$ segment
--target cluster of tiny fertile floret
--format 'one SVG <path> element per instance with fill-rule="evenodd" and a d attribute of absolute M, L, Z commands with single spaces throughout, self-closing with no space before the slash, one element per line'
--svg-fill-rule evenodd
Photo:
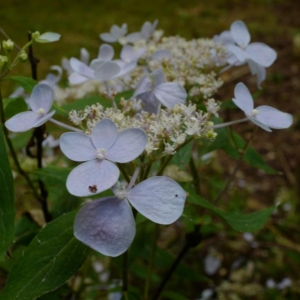
<path fill-rule="evenodd" d="M 146 112 L 142 110 L 143 106 L 142 102 L 136 99 L 126 100 L 122 97 L 118 108 L 105 108 L 99 103 L 87 107 L 83 110 L 72 110 L 68 116 L 74 125 L 79 125 L 84 129 L 86 134 L 90 134 L 97 123 L 104 118 L 109 118 L 115 123 L 119 132 L 128 128 L 141 128 L 148 134 L 148 142 L 146 146 L 145 151 L 148 155 L 160 153 L 167 154 L 175 154 L 177 149 L 187 140 L 191 138 L 203 138 L 214 139 L 217 135 L 211 128 L 212 124 L 209 119 L 212 112 L 208 110 L 209 112 L 197 111 L 195 104 L 183 104 L 175 105 L 173 109 L 161 109 L 157 115 Z M 211 106 L 215 101 L 211 99 L 207 102 Z M 214 107 L 214 113 L 218 108 L 217 103 Z"/>
<path fill-rule="evenodd" d="M 147 66 L 150 71 L 158 69 L 162 69 L 168 82 L 178 82 L 188 90 L 190 95 L 194 97 L 200 97 L 206 99 L 212 96 L 221 87 L 223 83 L 221 79 L 217 77 L 216 71 L 227 64 L 226 59 L 226 52 L 224 46 L 216 43 L 211 39 L 201 39 L 187 40 L 178 36 L 173 36 L 169 37 L 163 37 L 160 39 L 153 39 L 148 42 L 142 40 L 135 43 L 134 46 L 137 50 L 142 47 L 146 47 L 146 51 L 139 62 Z M 153 60 L 152 55 L 158 50 L 168 50 L 172 56 L 166 58 L 160 58 Z"/>
<path fill-rule="evenodd" d="M 190 96 L 196 99 L 207 99 L 213 96 L 222 85 L 223 81 L 217 77 L 217 71 L 222 67 L 226 65 L 226 52 L 224 46 L 216 43 L 211 39 L 201 39 L 187 40 L 178 36 L 162 37 L 162 31 L 155 31 L 150 41 L 141 40 L 134 43 L 134 49 L 146 48 L 145 52 L 139 60 L 136 68 L 128 74 L 122 77 L 108 82 L 112 91 L 118 92 L 137 88 L 142 78 L 147 74 L 157 69 L 162 69 L 166 77 L 166 82 L 177 82 L 184 86 Z M 84 83 L 62 88 L 63 87 L 55 87 L 55 99 L 59 105 L 64 103 L 66 99 L 79 99 L 95 93 L 106 94 L 106 88 L 103 82 L 91 80 Z M 167 50 L 171 53 L 169 58 L 163 58 L 153 59 L 152 56 L 158 50 Z"/>

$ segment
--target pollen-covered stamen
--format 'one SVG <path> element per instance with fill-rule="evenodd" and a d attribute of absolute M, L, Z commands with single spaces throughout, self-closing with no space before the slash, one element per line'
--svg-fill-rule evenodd
<path fill-rule="evenodd" d="M 98 149 L 96 150 L 97 154 L 96 155 L 98 159 L 104 159 L 105 157 L 105 153 L 106 153 L 105 149 Z"/>
<path fill-rule="evenodd" d="M 37 111 L 37 115 L 38 114 L 41 116 L 45 115 L 46 113 L 44 109 L 43 108 L 39 108 Z"/>
<path fill-rule="evenodd" d="M 258 115 L 259 111 L 257 109 L 253 109 L 251 112 L 251 116 L 256 117 Z"/>

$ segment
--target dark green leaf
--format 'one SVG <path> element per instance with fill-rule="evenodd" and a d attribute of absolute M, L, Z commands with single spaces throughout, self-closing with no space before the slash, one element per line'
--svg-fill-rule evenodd
<path fill-rule="evenodd" d="M 170 291 L 164 291 L 163 294 L 162 293 L 164 299 L 175 300 L 189 300 L 189 298 L 187 298 L 184 296 L 178 293 L 177 293 Z"/>
<path fill-rule="evenodd" d="M 214 213 L 225 221 L 235 230 L 243 232 L 252 232 L 260 230 L 263 226 L 271 214 L 274 210 L 273 206 L 267 209 L 252 213 L 246 214 L 238 212 L 227 212 L 220 209 L 216 207 L 211 203 L 203 198 L 199 196 L 192 191 L 188 191 L 188 201 L 194 204 L 199 205 Z"/>
<path fill-rule="evenodd" d="M 6 119 L 8 119 L 21 112 L 27 111 L 28 108 L 27 105 L 22 97 L 17 97 L 19 98 L 12 98 L 4 99 L 5 115 Z"/>
<path fill-rule="evenodd" d="M 73 223 L 77 211 L 72 211 L 56 219 L 44 227 L 38 234 L 26 249 L 24 253 L 14 265 L 10 273 L 7 284 L 4 289 L 0 297 L 1 300 L 33 300 L 48 292 L 55 290 L 66 282 L 70 277 L 74 275 L 86 259 L 90 249 L 84 245 L 73 237 Z"/>
<path fill-rule="evenodd" d="M 174 164 L 175 164 L 181 168 L 181 169 L 185 169 L 186 167 L 189 163 L 190 158 L 193 144 L 192 141 L 191 142 L 184 146 L 184 147 L 177 151 L 173 157 L 171 162 Z"/>
<path fill-rule="evenodd" d="M 1 198 L 0 205 L 0 260 L 3 259 L 14 237 L 14 218 L 15 214 L 14 199 L 14 192 L 13 179 L 11 169 L 9 164 L 4 141 L 2 129 L 0 126 L 0 200 Z"/>
<path fill-rule="evenodd" d="M 20 86 L 24 88 L 24 89 L 27 93 L 31 93 L 34 87 L 37 83 L 38 82 L 29 77 L 19 76 L 9 76 L 11 77 L 6 77 L 5 80 L 11 80 L 17 82 Z"/>

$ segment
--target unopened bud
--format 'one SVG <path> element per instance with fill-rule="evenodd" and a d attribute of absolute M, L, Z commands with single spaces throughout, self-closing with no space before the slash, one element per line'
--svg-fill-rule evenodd
<path fill-rule="evenodd" d="M 14 42 L 9 39 L 8 40 L 4 41 L 6 40 L 2 41 L 2 43 L 3 49 L 8 52 L 12 51 L 14 47 Z"/>
<path fill-rule="evenodd" d="M 22 62 L 26 62 L 28 58 L 28 56 L 26 52 L 24 51 L 22 51 L 19 56 L 19 61 Z"/>
<path fill-rule="evenodd" d="M 9 57 L 0 55 L 0 67 L 3 67 L 7 62 L 8 64 L 8 58 Z"/>
<path fill-rule="evenodd" d="M 215 133 L 212 129 L 208 131 L 207 134 L 207 138 L 210 139 L 215 139 L 217 137 L 217 133 L 216 132 Z"/>
<path fill-rule="evenodd" d="M 40 33 L 41 32 L 37 31 L 33 33 L 32 34 L 32 38 L 33 40 L 37 39 L 40 35 Z"/>

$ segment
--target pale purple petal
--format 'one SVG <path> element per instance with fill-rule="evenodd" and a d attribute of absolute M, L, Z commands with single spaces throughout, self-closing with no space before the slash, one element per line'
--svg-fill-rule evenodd
<path fill-rule="evenodd" d="M 142 110 L 155 114 L 157 114 L 161 104 L 155 97 L 153 92 L 151 90 L 150 92 L 146 92 L 138 95 L 137 98 L 143 101 L 144 106 L 143 106 Z"/>
<path fill-rule="evenodd" d="M 66 185 L 69 192 L 74 195 L 79 197 L 95 195 L 112 187 L 117 181 L 119 177 L 120 172 L 116 165 L 109 161 L 105 160 L 101 160 L 95 159 L 83 163 L 78 166 L 71 171 L 67 179 Z"/>
<path fill-rule="evenodd" d="M 120 56 L 122 60 L 128 63 L 133 61 L 137 61 L 143 54 L 146 50 L 146 48 L 144 47 L 140 48 L 137 50 L 135 50 L 132 46 L 126 45 L 124 46 L 123 47 Z"/>
<path fill-rule="evenodd" d="M 130 62 L 130 63 L 125 65 L 125 66 L 121 68 L 120 72 L 113 77 L 114 79 L 122 76 L 130 72 L 136 67 L 137 63 L 134 61 Z"/>
<path fill-rule="evenodd" d="M 94 70 L 94 71 L 103 65 L 106 61 L 101 59 L 93 59 L 90 64 L 90 68 Z"/>
<path fill-rule="evenodd" d="M 32 93 L 30 97 L 29 104 L 33 112 L 38 112 L 38 110 L 43 109 L 45 113 L 48 113 L 52 106 L 54 97 L 54 92 L 52 88 L 47 84 L 46 83 L 43 83 L 36 85 L 33 89 Z"/>
<path fill-rule="evenodd" d="M 112 78 L 117 75 L 120 71 L 120 68 L 117 63 L 110 61 L 106 61 L 108 62 L 105 62 L 99 67 L 95 70 L 95 76 L 98 80 L 102 81 L 106 81 Z"/>
<path fill-rule="evenodd" d="M 250 121 L 251 121 L 258 126 L 265 130 L 269 132 L 273 132 L 272 131 L 268 126 L 263 123 L 259 121 L 254 117 L 249 114 L 245 113 L 245 114 Z"/>
<path fill-rule="evenodd" d="M 89 79 L 79 74 L 74 72 L 74 73 L 71 74 L 68 78 L 69 81 L 71 85 L 81 84 L 82 83 L 88 80 Z"/>
<path fill-rule="evenodd" d="M 104 34 L 100 34 L 100 39 L 101 39 L 106 42 L 113 43 L 111 42 L 115 42 L 117 41 L 116 37 L 109 33 L 102 33 Z"/>
<path fill-rule="evenodd" d="M 264 67 L 268 67 L 271 66 L 276 59 L 277 58 L 277 54 L 274 49 L 263 43 L 252 43 L 247 46 L 246 51 L 249 57 L 250 58 L 255 62 Z"/>
<path fill-rule="evenodd" d="M 86 65 L 82 62 L 77 59 L 72 57 L 70 60 L 70 64 L 73 70 L 83 76 L 89 78 L 94 79 L 94 70 L 90 68 L 90 67 Z"/>
<path fill-rule="evenodd" d="M 153 25 L 151 22 L 147 21 L 144 23 L 141 29 L 142 36 L 147 40 L 149 40 L 153 33 L 153 32 L 155 29 L 158 23 L 158 20 L 155 20 L 153 23 Z"/>
<path fill-rule="evenodd" d="M 248 54 L 243 50 L 239 47 L 235 45 L 230 44 L 226 46 L 227 51 L 232 54 L 242 63 L 244 63 L 248 58 Z"/>
<path fill-rule="evenodd" d="M 228 30 L 223 31 L 220 35 L 215 35 L 213 38 L 213 40 L 217 43 L 221 43 L 225 45 L 228 44 L 233 44 L 236 42 L 233 39 L 233 38 L 230 31 Z"/>
<path fill-rule="evenodd" d="M 129 34 L 126 36 L 127 41 L 130 43 L 132 43 L 142 39 L 143 37 L 141 33 L 140 32 L 137 32 Z"/>
<path fill-rule="evenodd" d="M 108 119 L 103 119 L 95 126 L 92 132 L 91 137 L 93 143 L 96 148 L 108 150 L 115 141 L 117 136 L 117 130 L 116 126 L 112 120 Z"/>
<path fill-rule="evenodd" d="M 98 59 L 105 60 L 103 61 L 108 61 L 112 60 L 112 59 L 114 55 L 114 51 L 113 47 L 107 44 L 104 44 L 100 46 L 98 55 Z"/>
<path fill-rule="evenodd" d="M 265 80 L 266 78 L 266 69 L 262 66 L 258 64 L 251 60 L 248 60 L 248 65 L 250 69 L 252 75 L 256 75 L 257 77 L 257 85 L 260 90 L 261 88 L 261 82 Z"/>
<path fill-rule="evenodd" d="M 84 64 L 88 65 L 90 60 L 90 55 L 88 51 L 84 48 L 81 48 L 80 51 L 80 59 Z"/>
<path fill-rule="evenodd" d="M 69 132 L 61 135 L 60 140 L 60 147 L 62 152 L 70 159 L 74 161 L 81 162 L 96 159 L 96 149 L 90 137 L 82 133 L 76 132 Z"/>
<path fill-rule="evenodd" d="M 35 122 L 33 127 L 38 127 L 45 123 L 55 114 L 55 110 L 52 111 L 45 115 L 40 116 Z"/>
<path fill-rule="evenodd" d="M 153 55 L 152 56 L 152 60 L 163 59 L 167 58 L 171 58 L 172 56 L 171 52 L 168 50 L 162 49 L 164 50 L 159 50 L 155 51 Z"/>
<path fill-rule="evenodd" d="M 11 118 L 5 122 L 5 125 L 10 131 L 15 132 L 24 132 L 29 130 L 34 127 L 35 123 L 40 117 L 37 113 L 29 111 L 25 112 L 23 112 L 16 115 Z"/>
<path fill-rule="evenodd" d="M 134 93 L 132 97 L 134 98 L 141 94 L 145 93 L 150 91 L 152 86 L 151 84 L 151 80 L 149 76 L 147 75 L 144 77 L 143 77 L 139 83 L 137 88 Z"/>
<path fill-rule="evenodd" d="M 150 74 L 149 75 L 150 79 L 151 77 L 153 81 L 153 86 L 154 88 L 163 83 L 166 81 L 165 78 L 165 76 L 162 70 L 161 69 L 157 69 L 155 70 Z"/>
<path fill-rule="evenodd" d="M 74 223 L 74 234 L 77 239 L 98 252 L 107 256 L 115 257 L 123 253 L 128 249 L 132 242 L 136 232 L 136 228 L 134 218 L 129 204 L 127 200 L 121 200 L 116 197 L 107 197 L 90 202 L 84 205 L 77 214 Z"/>
<path fill-rule="evenodd" d="M 131 190 L 129 192 L 128 199 L 133 206 L 143 215 L 152 221 L 159 224 L 170 224 L 177 220 L 182 214 L 186 197 L 186 193 L 177 182 L 170 178 L 163 176 L 157 176 L 148 179 L 140 183 Z"/>
<path fill-rule="evenodd" d="M 124 24 L 120 27 L 116 25 L 113 25 L 110 30 L 110 32 L 117 40 L 122 37 L 127 33 L 127 24 Z"/>
<path fill-rule="evenodd" d="M 136 158 L 142 153 L 145 148 L 147 141 L 147 135 L 142 129 L 138 128 L 130 128 L 124 130 L 120 133 L 118 135 L 114 143 L 111 147 L 106 153 L 106 158 L 112 161 L 122 163 L 130 162 Z"/>
<path fill-rule="evenodd" d="M 293 119 L 292 115 L 280 111 L 275 108 L 268 106 L 263 105 L 256 108 L 258 112 L 256 119 L 271 128 L 277 129 L 281 129 L 290 127 L 293 123 Z"/>
<path fill-rule="evenodd" d="M 167 82 L 169 83 L 164 83 L 159 85 L 155 88 L 154 93 L 155 97 L 165 106 L 169 108 L 172 108 L 177 104 L 185 103 L 187 96 L 187 94 L 185 90 L 179 83 L 173 82 Z"/>
<path fill-rule="evenodd" d="M 236 105 L 237 106 L 246 113 L 250 114 L 254 107 L 253 100 L 252 96 L 247 87 L 242 83 L 238 83 L 235 88 L 234 92 L 235 98 L 232 99 L 233 101 Z"/>
<path fill-rule="evenodd" d="M 244 47 L 248 45 L 251 39 L 250 34 L 244 22 L 242 21 L 236 21 L 231 24 L 230 30 L 232 37 L 237 44 L 242 47 Z"/>

